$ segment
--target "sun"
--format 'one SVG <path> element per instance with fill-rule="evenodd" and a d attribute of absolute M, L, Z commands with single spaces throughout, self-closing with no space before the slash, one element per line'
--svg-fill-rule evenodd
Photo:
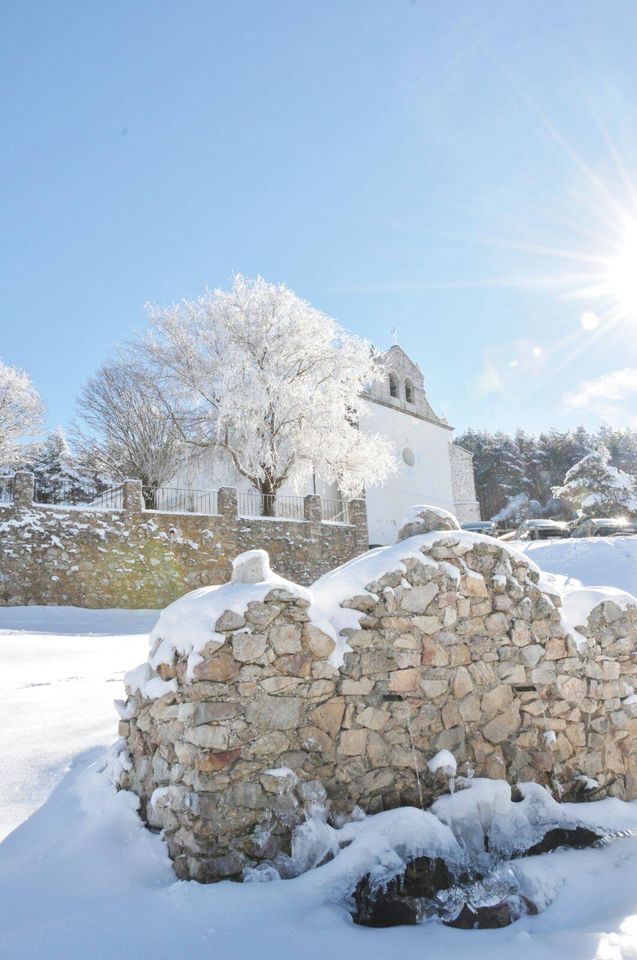
<path fill-rule="evenodd" d="M 604 286 L 607 295 L 616 305 L 621 316 L 632 319 L 637 319 L 637 222 L 631 221 L 625 228 L 621 245 L 617 253 L 606 261 L 606 268 L 604 276 Z"/>

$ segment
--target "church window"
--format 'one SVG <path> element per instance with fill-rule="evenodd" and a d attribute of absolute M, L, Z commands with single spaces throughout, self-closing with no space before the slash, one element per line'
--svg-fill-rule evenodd
<path fill-rule="evenodd" d="M 395 373 L 389 373 L 389 387 L 390 397 L 395 398 L 399 398 L 399 384 L 398 379 Z"/>
<path fill-rule="evenodd" d="M 402 456 L 404 463 L 408 466 L 414 466 L 415 462 L 415 456 L 413 451 L 409 448 L 405 447 L 402 452 Z"/>
<path fill-rule="evenodd" d="M 405 399 L 407 403 L 414 404 L 414 385 L 410 380 L 406 380 L 404 385 L 405 393 Z"/>

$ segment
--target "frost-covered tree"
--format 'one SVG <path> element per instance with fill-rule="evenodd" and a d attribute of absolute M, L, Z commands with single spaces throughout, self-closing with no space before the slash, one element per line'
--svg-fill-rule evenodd
<path fill-rule="evenodd" d="M 13 468 L 22 464 L 28 456 L 25 446 L 25 440 L 37 432 L 40 426 L 43 406 L 36 390 L 29 376 L 25 371 L 3 364 L 0 360 L 0 469 Z"/>
<path fill-rule="evenodd" d="M 363 387 L 382 379 L 383 372 L 366 341 L 347 334 L 334 320 L 295 295 L 287 286 L 235 275 L 230 291 L 215 290 L 198 299 L 163 308 L 150 307 L 150 331 L 144 347 L 156 370 L 160 391 L 186 442 L 203 447 L 223 447 L 239 473 L 262 493 L 265 514 L 271 497 L 287 482 L 298 489 L 314 474 L 337 484 L 345 496 L 358 495 L 366 485 L 382 482 L 396 468 L 390 442 L 381 436 L 364 434 L 357 427 L 364 410 L 360 395 Z"/>
<path fill-rule="evenodd" d="M 553 489 L 554 496 L 566 502 L 577 511 L 591 517 L 612 516 L 637 513 L 637 478 L 611 465 L 608 448 L 601 447 L 584 457 L 567 472 L 562 485 Z"/>
<path fill-rule="evenodd" d="M 35 476 L 37 500 L 44 503 L 81 502 L 91 499 L 95 494 L 95 484 L 92 478 L 87 476 L 72 452 L 67 441 L 62 427 L 58 426 L 36 450 L 30 467 Z"/>
<path fill-rule="evenodd" d="M 174 475 L 180 455 L 182 443 L 178 429 L 162 401 L 148 372 L 143 366 L 127 357 L 119 357 L 102 365 L 95 374 L 83 387 L 77 405 L 81 420 L 75 427 L 74 435 L 83 465 L 100 476 L 113 480 L 137 479 L 141 481 L 145 505 L 152 508 L 156 490 L 169 481 Z"/>

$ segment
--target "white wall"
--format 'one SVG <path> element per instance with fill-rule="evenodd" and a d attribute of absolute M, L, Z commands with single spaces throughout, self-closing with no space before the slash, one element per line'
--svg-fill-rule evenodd
<path fill-rule="evenodd" d="M 431 504 L 454 512 L 454 501 L 449 454 L 450 429 L 410 415 L 394 408 L 365 401 L 369 414 L 361 420 L 361 427 L 365 432 L 385 434 L 394 442 L 401 465 L 397 474 L 382 486 L 367 488 L 367 506 L 370 544 L 390 544 L 395 542 L 397 531 L 403 518 L 411 506 L 420 503 Z M 414 453 L 415 463 L 410 467 L 403 462 L 402 453 L 406 447 Z"/>

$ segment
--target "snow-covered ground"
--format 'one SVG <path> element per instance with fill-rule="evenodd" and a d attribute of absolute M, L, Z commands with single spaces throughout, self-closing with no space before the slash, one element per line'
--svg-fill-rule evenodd
<path fill-rule="evenodd" d="M 510 545 L 525 552 L 542 570 L 573 581 L 572 586 L 612 586 L 637 596 L 637 537 L 600 537 L 542 541 L 512 541 Z"/>
<path fill-rule="evenodd" d="M 465 956 L 481 960 L 539 960 L 637 960 L 637 804 L 614 800 L 563 806 L 573 817 L 612 829 L 636 832 L 594 849 L 558 852 L 515 861 L 511 871 L 544 909 L 501 930 L 461 931 L 430 921 L 418 926 L 377 930 L 354 925 L 342 899 L 365 863 L 387 862 L 397 836 L 416 833 L 425 815 L 415 809 L 382 814 L 343 828 L 351 841 L 330 862 L 293 879 L 261 883 L 200 885 L 176 880 L 161 838 L 142 827 L 132 794 L 114 792 L 105 765 L 105 747 L 115 739 L 117 718 L 111 701 L 122 694 L 122 674 L 147 656 L 148 635 L 158 615 L 152 611 L 103 611 L 32 607 L 0 610 L 0 758 L 0 837 L 13 830 L 0 844 L 0 957 L 4 960 L 116 959 L 179 960 L 213 957 L 222 960 L 271 960 L 291 956 L 312 960 L 383 960 L 424 955 L 450 960 Z M 637 594 L 637 542 L 597 540 L 525 545 L 530 556 L 543 567 L 588 585 L 608 584 Z"/>
<path fill-rule="evenodd" d="M 123 696 L 122 674 L 147 657 L 148 634 L 159 614 L 155 611 L 89 610 L 35 606 L 19 608 L 0 608 L 0 840 L 43 803 L 75 757 L 87 749 L 111 744 L 116 733 L 113 698 Z"/>

